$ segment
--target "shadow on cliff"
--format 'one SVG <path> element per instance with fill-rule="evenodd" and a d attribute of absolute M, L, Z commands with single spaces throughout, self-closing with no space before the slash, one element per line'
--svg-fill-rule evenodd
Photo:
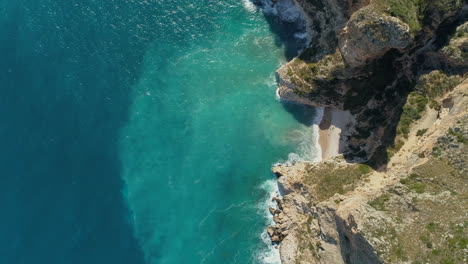
<path fill-rule="evenodd" d="M 265 19 L 268 23 L 270 30 L 275 36 L 275 46 L 284 48 L 284 56 L 288 61 L 299 55 L 297 51 L 303 50 L 308 44 L 305 38 L 298 38 L 297 35 L 305 32 L 305 21 L 298 20 L 294 22 L 285 21 L 281 19 L 278 15 L 270 14 L 262 10 L 267 5 L 274 6 L 274 4 L 269 1 L 263 0 L 251 0 L 258 8 L 258 12 L 263 12 Z"/>
<path fill-rule="evenodd" d="M 310 126 L 315 124 L 319 124 L 315 122 L 316 120 L 316 115 L 317 111 L 316 111 L 315 107 L 307 105 L 300 104 L 283 100 L 281 100 L 281 103 L 284 109 L 288 112 L 300 123 L 306 126 Z"/>
<path fill-rule="evenodd" d="M 398 128 L 404 113 L 409 94 L 416 90 L 418 78 L 422 75 L 438 69 L 448 76 L 463 74 L 468 68 L 468 63 L 454 63 L 451 59 L 434 52 L 419 54 L 417 58 L 426 58 L 420 60 L 419 68 L 415 70 L 415 80 L 404 78 L 399 78 L 396 83 L 395 87 L 391 90 L 387 90 L 387 102 L 386 109 L 380 113 L 373 113 L 368 115 L 370 121 L 375 116 L 385 117 L 380 114 L 385 112 L 387 121 L 381 135 L 381 145 L 377 147 L 367 161 L 366 164 L 378 171 L 382 171 L 386 169 L 387 165 L 390 160 L 391 156 L 399 150 L 406 139 L 398 133 Z M 347 157 L 350 162 L 352 162 L 353 155 Z M 420 119 L 416 119 L 411 122 L 416 122 Z"/>
<path fill-rule="evenodd" d="M 341 253 L 341 257 L 343 258 L 343 262 L 347 264 L 359 263 L 374 264 L 380 264 L 384 263 L 376 253 L 373 247 L 361 233 L 353 232 L 356 228 L 356 224 L 352 215 L 347 219 L 347 223 L 342 219 L 338 216 L 335 216 L 335 222 L 339 235 L 339 241 Z"/>

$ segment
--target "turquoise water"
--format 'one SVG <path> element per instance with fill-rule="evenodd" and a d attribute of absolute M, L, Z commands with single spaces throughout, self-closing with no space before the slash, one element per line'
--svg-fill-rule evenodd
<path fill-rule="evenodd" d="M 291 107 L 288 112 L 275 96 L 276 85 L 274 72 L 291 54 L 282 43 L 293 34 L 285 34 L 249 2 L 232 0 L 220 1 L 129 1 L 119 0 L 55 1 L 51 0 L 21 1 L 0 0 L 0 48 L 3 57 L 0 61 L 0 119 L 2 123 L 0 130 L 0 170 L 2 174 L 0 201 L 3 211 L 0 228 L 0 263 L 275 263 L 278 254 L 261 237 L 268 222 L 266 203 L 275 183 L 269 169 L 273 163 L 290 158 L 314 158 L 312 128 L 298 121 L 299 117 L 290 112 L 304 113 L 303 108 Z"/>

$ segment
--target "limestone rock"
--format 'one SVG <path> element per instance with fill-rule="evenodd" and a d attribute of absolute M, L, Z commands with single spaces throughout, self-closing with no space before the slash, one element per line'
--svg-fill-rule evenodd
<path fill-rule="evenodd" d="M 339 36 L 339 48 L 344 59 L 347 64 L 352 67 L 362 66 L 375 59 L 379 58 L 391 49 L 395 49 L 402 50 L 409 46 L 412 40 L 412 37 L 409 31 L 409 26 L 398 18 L 388 15 L 378 11 L 372 5 L 363 8 L 354 13 L 348 22 L 346 26 Z"/>
<path fill-rule="evenodd" d="M 267 232 L 270 237 L 272 237 L 273 236 L 275 232 L 275 228 L 273 226 L 269 226 L 267 229 Z"/>
<path fill-rule="evenodd" d="M 278 215 L 274 215 L 273 218 L 274 222 L 276 223 L 280 223 L 281 221 L 281 220 Z"/>
<path fill-rule="evenodd" d="M 276 213 L 276 209 L 270 207 L 269 210 L 269 212 L 273 215 L 277 214 Z"/>

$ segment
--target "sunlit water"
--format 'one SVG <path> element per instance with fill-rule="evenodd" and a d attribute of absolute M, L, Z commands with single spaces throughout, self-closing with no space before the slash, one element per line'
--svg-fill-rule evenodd
<path fill-rule="evenodd" d="M 149 1 L 99 0 L 77 1 L 14 1 L 0 0 L 2 47 L 1 75 L 2 93 L 0 112 L 4 125 L 0 132 L 2 150 L 0 168 L 3 173 L 0 201 L 5 213 L 1 221 L 1 263 L 278 263 L 278 252 L 269 244 L 264 230 L 271 221 L 267 208 L 276 185 L 270 169 L 275 162 L 316 159 L 314 128 L 309 125 L 313 110 L 290 106 L 285 108 L 275 97 L 276 82 L 274 71 L 286 61 L 286 48 L 283 44 L 297 32 L 282 35 L 281 28 L 249 1 L 179 1 L 157 0 Z"/>

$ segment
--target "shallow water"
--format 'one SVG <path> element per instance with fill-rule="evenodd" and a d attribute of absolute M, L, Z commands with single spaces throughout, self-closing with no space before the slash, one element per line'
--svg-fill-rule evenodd
<path fill-rule="evenodd" d="M 5 212 L 1 221 L 1 263 L 277 263 L 277 254 L 261 237 L 269 220 L 266 205 L 275 186 L 270 170 L 272 163 L 288 159 L 314 159 L 316 151 L 309 143 L 314 141 L 313 128 L 298 115 L 305 110 L 296 106 L 285 109 L 275 96 L 276 83 L 274 72 L 294 51 L 293 31 L 286 35 L 283 27 L 275 27 L 273 17 L 267 17 L 249 1 L 155 1 L 92 0 L 84 1 L 0 1 L 1 21 L 0 33 L 4 39 L 0 45 L 4 59 L 0 61 L 2 92 L 0 113 L 3 124 L 0 134 L 2 150 L 0 168 L 3 173 L 0 200 Z"/>

